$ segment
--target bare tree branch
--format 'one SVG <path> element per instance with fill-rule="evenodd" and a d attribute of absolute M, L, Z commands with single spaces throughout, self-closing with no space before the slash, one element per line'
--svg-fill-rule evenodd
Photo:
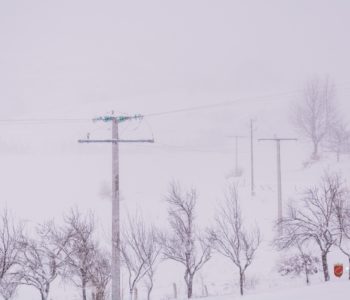
<path fill-rule="evenodd" d="M 329 129 L 332 125 L 337 120 L 337 116 L 334 102 L 335 96 L 335 88 L 328 78 L 323 81 L 316 79 L 309 81 L 306 85 L 304 91 L 304 95 L 300 102 L 293 107 L 293 115 L 292 120 L 296 129 L 313 143 L 313 148 L 312 159 L 318 159 L 319 155 L 319 147 L 326 137 L 329 132 Z"/>
<path fill-rule="evenodd" d="M 134 290 L 138 282 L 146 276 L 147 280 L 148 294 L 149 299 L 153 286 L 153 278 L 155 271 L 156 262 L 159 256 L 161 249 L 157 239 L 156 229 L 152 226 L 147 226 L 141 217 L 136 217 L 130 218 L 129 216 L 127 225 L 122 233 L 121 244 L 121 253 L 123 262 L 128 272 L 128 279 L 130 298 L 132 300 Z"/>
<path fill-rule="evenodd" d="M 20 251 L 19 242 L 23 232 L 23 224 L 15 224 L 14 220 L 10 217 L 8 211 L 5 209 L 0 217 L 0 280 L 4 277 L 6 273 L 10 271 L 17 265 L 19 261 Z"/>
<path fill-rule="evenodd" d="M 57 277 L 64 264 L 63 251 L 62 247 L 59 244 L 55 243 L 52 234 L 54 225 L 52 221 L 39 226 L 36 229 L 36 238 L 30 238 L 23 235 L 20 242 L 21 250 L 20 267 L 21 283 L 27 285 L 32 286 L 39 291 L 42 300 L 47 300 L 48 298 L 51 284 Z"/>
<path fill-rule="evenodd" d="M 95 228 L 94 216 L 91 214 L 84 217 L 78 209 L 72 209 L 70 213 L 64 217 L 64 225 L 56 232 L 56 243 L 58 243 L 65 255 L 65 261 L 62 276 L 70 280 L 74 284 L 82 290 L 82 299 L 87 300 L 87 287 L 90 280 L 89 275 L 94 265 L 96 256 L 97 247 L 97 243 L 94 238 Z"/>
<path fill-rule="evenodd" d="M 244 222 L 238 200 L 238 194 L 235 186 L 230 186 L 224 205 L 221 206 L 215 220 L 215 227 L 211 231 L 211 236 L 214 242 L 214 247 L 218 252 L 232 261 L 232 262 L 237 268 L 239 272 L 240 284 L 240 292 L 243 296 L 244 290 L 245 272 L 253 261 L 256 252 L 260 244 L 260 231 L 256 228 L 255 230 L 249 231 L 244 228 Z"/>
<path fill-rule="evenodd" d="M 89 270 L 89 280 L 94 288 L 95 289 L 94 296 L 93 300 L 103 300 L 107 299 L 107 288 L 109 283 L 111 279 L 111 255 L 98 249 L 97 249 L 95 253 L 95 257 L 94 262 L 92 266 Z"/>
<path fill-rule="evenodd" d="M 170 185 L 170 190 L 166 200 L 169 206 L 168 211 L 170 226 L 172 230 L 171 234 L 163 234 L 161 239 L 163 247 L 163 254 L 166 259 L 170 259 L 181 263 L 185 268 L 184 278 L 187 286 L 187 292 L 188 298 L 191 298 L 193 293 L 193 280 L 195 275 L 211 257 L 211 246 L 207 237 L 205 237 L 199 233 L 195 226 L 195 211 L 197 196 L 196 191 L 193 189 L 183 193 L 179 185 L 174 183 Z"/>
<path fill-rule="evenodd" d="M 335 222 L 336 218 L 335 208 L 337 203 L 343 196 L 344 191 L 342 185 L 339 175 L 326 173 L 323 178 L 319 186 L 307 189 L 304 193 L 304 197 L 301 200 L 301 207 L 291 206 L 289 208 L 287 216 L 283 218 L 279 221 L 277 226 L 281 226 L 283 233 L 277 237 L 274 242 L 279 250 L 287 249 L 312 242 L 316 244 L 320 250 L 325 281 L 329 280 L 329 273 L 328 269 L 327 256 L 332 246 L 336 243 L 338 234 L 338 229 Z"/>

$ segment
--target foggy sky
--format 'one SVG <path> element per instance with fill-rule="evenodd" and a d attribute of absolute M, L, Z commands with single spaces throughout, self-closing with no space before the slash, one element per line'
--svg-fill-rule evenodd
<path fill-rule="evenodd" d="M 215 103 L 221 99 L 233 99 L 237 96 L 289 91 L 300 87 L 307 78 L 316 75 L 330 75 L 337 83 L 348 82 L 350 43 L 347 35 L 350 23 L 350 3 L 346 1 L 208 1 L 204 0 L 196 1 L 67 1 L 4 1 L 0 1 L 0 96 L 2 107 L 0 114 L 1 118 L 35 116 L 90 116 L 92 110 L 116 109 L 121 111 L 146 113 L 206 103 Z"/>

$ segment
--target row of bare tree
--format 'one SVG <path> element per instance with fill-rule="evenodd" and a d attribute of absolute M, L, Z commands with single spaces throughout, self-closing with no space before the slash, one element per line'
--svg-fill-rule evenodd
<path fill-rule="evenodd" d="M 239 203 L 237 189 L 232 186 L 226 195 L 226 201 L 219 209 L 213 227 L 200 230 L 196 221 L 197 194 L 194 189 L 183 191 L 178 184 L 172 184 L 167 195 L 169 230 L 161 230 L 153 225 L 148 224 L 140 217 L 129 217 L 128 222 L 124 224 L 121 236 L 121 248 L 122 262 L 127 275 L 130 300 L 135 299 L 138 283 L 142 280 L 147 289 L 147 299 L 150 299 L 154 283 L 154 277 L 158 264 L 163 260 L 172 260 L 183 265 L 188 298 L 192 298 L 194 277 L 209 260 L 215 250 L 229 259 L 237 269 L 239 277 L 240 293 L 244 294 L 244 285 L 246 270 L 251 264 L 260 243 L 260 232 L 256 229 L 248 230 L 245 225 Z M 23 223 L 17 226 L 6 211 L 3 213 L 0 226 L 0 293 L 6 300 L 14 297 L 18 285 L 28 285 L 37 289 L 42 300 L 47 300 L 52 282 L 58 277 L 70 282 L 80 289 L 83 300 L 89 299 L 87 292 L 93 290 L 93 300 L 103 300 L 107 298 L 107 290 L 111 275 L 110 254 L 102 249 L 96 236 L 96 229 L 93 215 L 84 215 L 76 209 L 63 217 L 64 222 L 58 226 L 53 221 L 37 226 L 34 233 L 28 233 Z"/>
<path fill-rule="evenodd" d="M 275 246 L 280 250 L 294 249 L 298 253 L 292 257 L 285 260 L 280 267 L 281 273 L 287 274 L 290 272 L 299 273 L 303 272 L 306 277 L 306 282 L 309 283 L 309 276 L 317 271 L 316 266 L 319 260 L 310 253 L 318 249 L 325 281 L 329 281 L 330 277 L 328 263 L 328 255 L 333 247 L 338 247 L 341 251 L 348 259 L 350 268 L 350 211 L 349 192 L 342 177 L 338 174 L 325 173 L 319 185 L 306 189 L 299 201 L 289 206 L 287 215 L 278 221 L 279 233 L 274 242 Z"/>
<path fill-rule="evenodd" d="M 225 202 L 219 207 L 213 227 L 200 231 L 196 223 L 196 212 L 197 194 L 194 189 L 187 191 L 182 191 L 179 185 L 172 184 L 166 199 L 168 203 L 168 213 L 171 232 L 166 235 L 161 235 L 161 241 L 164 258 L 176 261 L 184 266 L 184 278 L 187 288 L 187 294 L 188 298 L 192 298 L 194 276 L 210 259 L 214 251 L 228 258 L 236 269 L 239 277 L 240 292 L 243 296 L 246 270 L 252 263 L 260 243 L 260 233 L 258 229 L 247 229 L 244 221 L 239 203 L 237 188 L 231 185 L 226 195 Z"/>
<path fill-rule="evenodd" d="M 158 264 L 165 259 L 172 260 L 183 265 L 188 298 L 192 298 L 194 278 L 200 269 L 209 261 L 215 251 L 229 259 L 237 271 L 239 278 L 240 294 L 244 293 L 246 270 L 252 263 L 260 243 L 260 231 L 256 228 L 247 229 L 239 203 L 237 188 L 230 186 L 223 203 L 218 209 L 214 223 L 210 228 L 200 229 L 196 221 L 196 208 L 198 196 L 194 189 L 184 191 L 179 185 L 174 183 L 170 187 L 167 197 L 169 230 L 162 230 L 146 223 L 141 217 L 129 218 L 122 231 L 121 242 L 121 250 L 123 266 L 127 272 L 130 300 L 134 300 L 134 293 L 138 283 L 142 280 L 147 288 L 147 298 L 150 299 L 154 283 L 154 277 Z M 64 217 L 64 222 L 58 226 L 53 221 L 37 226 L 34 232 L 28 233 L 23 223 L 17 225 L 5 210 L 0 219 L 0 293 L 4 299 L 12 299 L 19 285 L 33 286 L 39 293 L 42 300 L 47 300 L 52 282 L 59 276 L 81 289 L 82 300 L 88 299 L 87 291 L 93 290 L 93 300 L 106 300 L 111 269 L 110 265 L 111 259 L 110 254 L 99 245 L 93 215 L 82 215 L 76 208 Z M 325 282 L 330 279 L 327 256 L 333 247 L 338 247 L 347 257 L 350 265 L 350 209 L 349 192 L 340 174 L 325 173 L 319 185 L 306 189 L 299 201 L 291 204 L 285 217 L 281 218 L 277 224 L 279 233 L 273 243 L 280 251 L 296 249 L 294 256 L 285 258 L 280 270 L 284 275 L 291 272 L 304 273 L 308 284 L 310 275 L 317 271 L 316 264 L 321 261 Z M 310 253 L 319 250 L 320 260 Z"/>
<path fill-rule="evenodd" d="M 87 300 L 87 288 L 89 284 L 94 290 L 94 300 L 104 300 L 107 286 L 110 276 L 110 260 L 108 254 L 101 250 L 95 237 L 95 227 L 92 215 L 85 217 L 77 210 L 73 210 L 65 216 L 63 225 L 57 227 L 53 221 L 37 226 L 34 233 L 29 234 L 23 224 L 16 224 L 7 211 L 2 214 L 0 224 L 0 293 L 5 300 L 13 298 L 19 285 L 27 285 L 36 289 L 39 293 L 42 300 L 47 300 L 52 282 L 59 276 L 72 282 L 81 289 L 83 300 Z"/>
<path fill-rule="evenodd" d="M 172 260 L 184 266 L 184 278 L 187 288 L 187 297 L 192 298 L 194 277 L 209 260 L 212 256 L 214 250 L 230 259 L 237 269 L 239 275 L 240 291 L 243 295 L 245 275 L 247 269 L 253 261 L 255 253 L 260 243 L 260 232 L 256 229 L 250 231 L 245 228 L 240 207 L 238 201 L 238 196 L 236 188 L 232 186 L 226 196 L 226 201 L 220 208 L 217 215 L 214 228 L 200 230 L 196 222 L 196 214 L 197 194 L 194 188 L 184 192 L 178 184 L 172 183 L 166 198 L 168 206 L 169 231 L 160 230 L 152 226 L 147 226 L 140 217 L 129 218 L 127 226 L 123 230 L 121 241 L 121 250 L 123 262 L 128 274 L 128 281 L 130 296 L 130 300 L 134 299 L 133 295 L 139 282 L 144 279 L 147 289 L 147 299 L 149 300 L 153 287 L 154 276 L 158 263 L 163 260 Z"/>

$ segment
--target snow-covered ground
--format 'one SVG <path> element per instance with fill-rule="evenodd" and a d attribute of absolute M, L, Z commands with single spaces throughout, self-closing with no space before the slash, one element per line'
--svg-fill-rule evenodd
<path fill-rule="evenodd" d="M 347 299 L 350 292 L 350 281 L 341 281 L 339 282 L 331 282 L 309 286 L 299 287 L 272 291 L 255 294 L 252 294 L 244 296 L 244 300 L 308 300 L 312 300 L 316 299 L 319 300 L 342 299 Z M 228 296 L 221 296 L 205 298 L 208 300 L 226 300 L 243 299 L 239 296 L 226 295 Z"/>
<path fill-rule="evenodd" d="M 123 145 L 120 150 L 121 196 L 121 212 L 124 217 L 129 213 L 141 212 L 148 220 L 152 220 L 162 227 L 168 221 L 164 200 L 169 182 L 175 179 L 185 186 L 196 187 L 199 194 L 197 216 L 199 227 L 211 226 L 217 205 L 224 199 L 224 191 L 228 184 L 235 182 L 239 188 L 239 199 L 245 219 L 249 225 L 258 225 L 261 231 L 263 240 L 254 262 L 247 272 L 247 280 L 250 284 L 246 298 L 251 299 L 314 299 L 314 293 L 325 295 L 335 295 L 340 288 L 345 294 L 348 282 L 339 282 L 332 276 L 332 283 L 322 284 L 322 273 L 311 277 L 311 287 L 304 287 L 303 280 L 280 276 L 276 270 L 276 263 L 282 255 L 270 245 L 275 234 L 273 227 L 277 212 L 275 144 L 271 143 L 255 142 L 255 170 L 256 196 L 250 197 L 250 161 L 248 140 L 241 140 L 239 151 L 239 164 L 243 171 L 243 175 L 237 179 L 229 176 L 234 167 L 234 142 L 224 136 L 232 130 L 223 125 L 223 134 L 213 133 L 219 146 L 213 147 L 196 140 L 197 146 L 188 146 L 193 142 L 183 140 L 167 142 L 177 147 L 164 146 L 163 141 L 167 139 L 162 132 L 155 136 L 156 141 L 155 145 Z M 28 225 L 55 217 L 58 222 L 63 212 L 76 205 L 84 211 L 93 210 L 98 221 L 100 242 L 108 247 L 110 238 L 110 203 L 108 196 L 110 189 L 110 147 L 105 145 L 79 145 L 75 142 L 82 134 L 78 128 L 67 136 L 64 128 L 58 128 L 55 136 L 61 136 L 70 148 L 55 151 L 51 149 L 31 149 L 17 154 L 11 151 L 4 152 L 0 157 L 0 181 L 4 183 L 0 191 L 1 205 L 9 208 L 17 218 L 26 220 Z M 325 169 L 340 171 L 349 182 L 348 172 L 350 165 L 349 157 L 344 156 L 338 164 L 333 154 L 324 154 L 323 160 L 306 168 L 302 165 L 310 153 L 309 145 L 303 141 L 286 143 L 282 145 L 283 200 L 285 204 L 298 198 L 304 187 L 317 183 Z M 203 284 L 207 286 L 209 295 L 215 295 L 224 300 L 238 297 L 237 272 L 233 265 L 221 256 L 214 254 L 212 259 L 195 278 L 194 295 L 202 295 Z M 173 262 L 164 262 L 159 267 L 156 276 L 153 299 L 162 300 L 171 298 L 173 294 L 173 283 L 177 284 L 179 295 L 183 295 L 185 290 L 182 267 Z M 69 284 L 63 285 L 59 280 L 52 286 L 51 299 L 80 299 L 80 291 Z M 266 124 L 273 123 L 274 115 L 268 112 L 257 121 L 256 138 L 270 136 Z M 333 263 L 343 262 L 346 267 L 348 260 L 334 247 L 329 256 L 329 266 L 332 274 Z M 21 288 L 18 299 L 29 300 L 37 298 L 37 292 L 30 288 Z M 36 140 L 50 139 L 50 131 L 39 134 L 37 127 L 28 127 L 28 138 L 37 133 Z M 142 284 L 139 284 L 139 299 L 143 300 L 144 294 Z M 11 136 L 5 136 L 1 139 L 9 145 L 12 141 Z M 277 116 L 274 123 L 280 123 L 292 132 L 287 123 L 282 123 Z M 108 136 L 108 125 L 101 126 L 101 132 Z M 124 293 L 127 293 L 126 274 L 123 274 Z M 122 130 L 122 136 L 130 136 L 134 131 Z M 199 128 L 192 127 L 187 134 L 190 135 Z M 239 129 L 243 134 L 248 127 Z M 155 121 L 153 127 L 158 127 Z M 219 297 L 226 294 L 231 296 Z M 298 295 L 305 294 L 305 298 Z"/>

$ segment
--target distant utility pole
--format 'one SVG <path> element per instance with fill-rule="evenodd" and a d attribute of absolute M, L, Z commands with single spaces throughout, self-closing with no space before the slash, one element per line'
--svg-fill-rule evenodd
<path fill-rule="evenodd" d="M 254 147 L 253 130 L 253 119 L 251 119 L 250 122 L 250 136 L 251 154 L 251 196 L 253 196 L 255 195 L 255 191 L 254 174 Z"/>
<path fill-rule="evenodd" d="M 234 136 L 229 136 L 230 138 L 234 138 L 235 140 L 235 175 L 238 176 L 239 174 L 238 157 L 238 142 L 239 138 L 246 138 L 246 136 L 232 135 Z"/>
<path fill-rule="evenodd" d="M 118 124 L 127 120 L 142 119 L 142 115 L 128 116 L 117 116 L 111 115 L 105 116 L 94 119 L 94 121 L 112 122 L 112 139 L 93 140 L 88 137 L 87 139 L 82 139 L 77 142 L 82 143 L 112 143 L 112 264 L 112 300 L 121 300 L 121 289 L 120 282 L 121 278 L 120 267 L 120 221 L 119 198 L 119 143 L 152 143 L 155 141 L 150 139 L 140 140 L 121 140 L 118 136 Z"/>
<path fill-rule="evenodd" d="M 297 139 L 295 138 L 262 138 L 258 140 L 261 141 L 272 141 L 276 142 L 277 166 L 277 177 L 278 197 L 278 219 L 279 221 L 282 217 L 282 188 L 281 169 L 281 141 L 297 141 Z"/>

